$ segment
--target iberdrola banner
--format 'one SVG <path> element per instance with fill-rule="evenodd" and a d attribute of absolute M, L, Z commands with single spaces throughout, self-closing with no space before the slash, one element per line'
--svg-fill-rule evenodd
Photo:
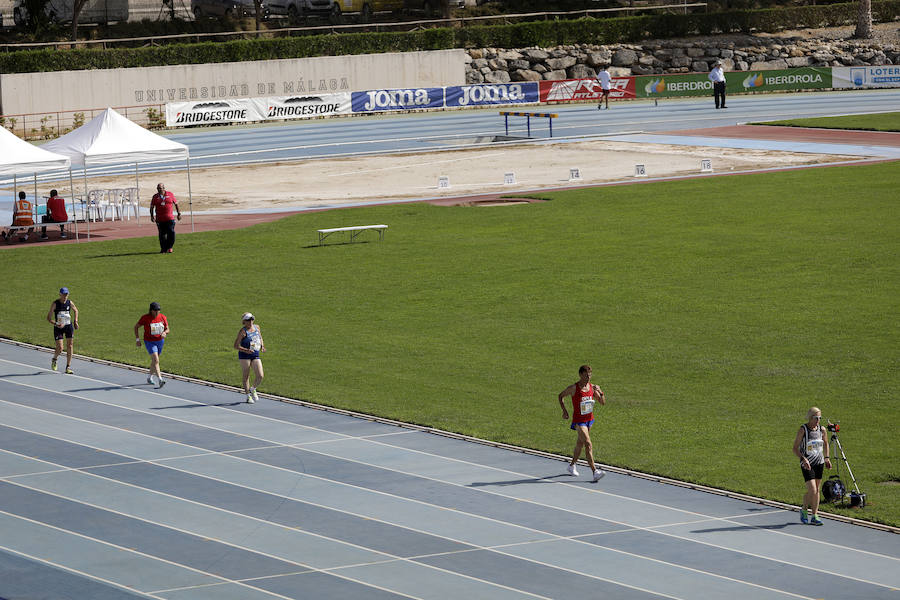
<path fill-rule="evenodd" d="M 734 71 L 725 73 L 727 94 L 739 93 L 775 91 L 788 91 L 832 88 L 831 68 L 804 67 L 800 68 L 777 70 Z M 696 96 L 712 95 L 713 86 L 706 73 L 697 74 L 671 74 L 636 77 L 635 86 L 636 98 Z"/>

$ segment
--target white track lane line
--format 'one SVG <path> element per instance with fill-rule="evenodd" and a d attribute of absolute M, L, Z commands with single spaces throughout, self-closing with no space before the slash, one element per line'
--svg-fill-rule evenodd
<path fill-rule="evenodd" d="M 690 538 L 645 527 L 635 525 L 610 519 L 605 519 L 606 521 L 615 523 L 625 527 L 630 527 L 648 531 L 652 531 L 659 534 L 704 544 L 717 548 L 730 550 L 769 560 L 773 560 L 794 566 L 805 568 L 809 567 L 791 562 L 758 555 L 738 549 L 726 547 L 708 542 L 701 541 Z M 690 511 L 675 508 L 634 498 L 613 494 L 599 490 L 589 490 L 593 493 L 599 493 L 636 502 L 641 502 L 653 506 L 685 513 L 711 520 L 715 520 L 734 523 L 743 526 L 747 524 L 735 521 L 728 521 L 724 519 Z M 414 452 L 439 458 L 490 469 L 523 477 L 531 477 L 529 475 L 496 467 L 489 465 L 482 465 L 468 461 L 460 460 L 432 454 L 425 452 L 400 448 L 400 450 Z M 514 496 L 510 496 L 493 491 L 481 490 L 483 492 L 514 499 L 518 501 L 524 501 L 554 509 L 579 514 L 583 514 L 571 510 L 545 504 L 530 500 L 523 500 Z M 892 557 L 826 542 L 817 542 L 850 551 L 863 553 L 893 560 L 900 560 L 896 557 Z M 41 389 L 54 393 L 59 393 L 81 398 L 86 400 L 114 406 L 121 408 L 127 408 L 117 405 L 79 396 L 74 394 L 69 394 L 18 382 L 10 382 L 19 385 Z M 891 587 L 886 585 L 866 580 L 821 569 L 812 569 L 826 573 L 882 587 Z M 343 460 L 347 460 L 368 466 L 382 468 L 381 466 L 326 453 L 310 449 L 309 451 Z M 397 472 L 403 473 L 412 476 L 419 477 L 450 485 L 463 487 L 456 483 L 443 481 L 439 479 L 426 477 L 420 474 L 408 473 L 394 469 Z M 210 406 L 202 403 L 167 395 L 152 391 L 140 390 L 134 390 L 145 393 L 151 393 L 162 396 L 183 401 L 192 402 L 199 405 L 206 406 Z M 42 367 L 3 359 L 3 361 L 39 369 L 47 371 Z M 772 533 L 789 536 L 807 542 L 806 538 L 789 534 L 767 530 L 762 530 Z M 81 378 L 109 385 L 116 385 L 106 381 L 81 376 Z M 325 431 L 318 428 L 289 423 L 293 425 L 309 429 L 314 429 Z M 244 435 L 213 427 L 207 427 L 236 435 Z M 282 423 L 286 422 L 268 417 L 260 417 Z M 271 442 L 254 436 L 245 436 L 254 439 L 260 439 L 260 441 Z M 190 421 L 181 421 L 192 424 L 194 426 L 205 427 Z M 211 406 L 211 408 L 226 410 L 230 410 L 223 407 L 217 407 Z M 396 450 L 398 447 L 387 444 L 382 444 Z M 152 414 L 136 409 L 130 409 L 147 414 Z M 163 417 L 178 421 L 182 420 L 171 417 Z M 374 440 L 370 440 L 374 443 L 381 443 Z M 595 517 L 595 515 L 583 515 L 586 516 Z M 563 485 L 571 485 L 564 482 Z M 343 436 L 349 438 L 354 436 Z M 658 528 L 664 526 L 654 526 Z M 750 585 L 755 585 L 747 582 Z"/>
<path fill-rule="evenodd" d="M 19 551 L 11 547 L 0 545 L 0 549 L 7 551 L 11 554 L 25 558 L 37 563 L 48 565 L 63 571 L 74 574 L 89 580 L 97 581 L 110 586 L 135 594 L 159 600 L 165 600 L 167 599 L 149 592 L 143 592 L 133 589 L 127 587 L 112 581 L 71 568 L 61 564 L 57 563 Z"/>
<path fill-rule="evenodd" d="M 319 568 L 287 558 L 219 539 L 210 538 L 207 534 L 195 532 L 171 525 L 137 516 L 70 496 L 48 491 L 17 480 L 33 474 L 24 474 L 0 478 L 10 484 L 139 521 L 197 537 L 212 539 L 217 543 L 298 566 L 309 572 L 332 573 L 339 570 L 361 566 L 394 562 L 408 562 L 417 566 L 426 568 L 541 599 L 546 597 L 486 580 L 469 575 L 414 561 L 415 557 L 402 557 L 328 536 L 281 524 L 247 514 L 221 508 L 104 476 L 84 469 L 92 469 L 97 467 L 69 468 L 60 465 L 59 471 L 72 471 L 111 483 L 135 489 L 148 494 L 157 495 L 198 506 L 204 509 L 248 519 L 291 532 L 299 531 L 303 534 L 355 548 L 374 554 L 385 555 L 387 560 L 352 564 L 326 568 Z M 175 471 L 280 498 L 286 501 L 296 501 L 341 513 L 448 540 L 472 546 L 468 551 L 490 549 L 483 546 L 442 536 L 355 513 L 272 493 L 265 490 L 199 474 L 166 465 L 159 465 Z M 374 587 L 379 587 L 348 577 L 339 577 Z M 255 579 L 267 579 L 267 577 L 241 579 L 226 582 L 249 581 Z M 7 450 L 0 450 L 11 455 L 32 458 Z M 62 441 L 68 440 L 34 432 L 30 432 Z M 133 463 L 157 464 L 157 462 L 137 460 Z M 41 459 L 32 459 L 49 464 L 57 464 Z M 403 593 L 382 588 L 393 593 Z M 94 447 L 82 444 L 90 449 Z"/>
<path fill-rule="evenodd" d="M 584 545 L 590 549 L 604 551 L 608 551 L 632 557 L 675 568 L 680 569 L 710 577 L 720 579 L 769 591 L 799 598 L 808 598 L 793 593 L 765 586 L 751 582 L 718 574 L 716 573 L 708 572 L 678 564 L 665 561 L 613 548 L 599 547 L 576 538 L 581 536 L 573 536 L 569 537 L 556 535 L 549 532 L 545 532 L 535 529 L 532 530 L 557 539 L 567 539 Z M 534 542 L 525 542 L 495 546 L 486 546 L 472 543 L 472 542 L 441 535 L 396 523 L 377 518 L 371 517 L 364 514 L 360 514 L 319 504 L 306 501 L 301 501 L 311 505 L 359 517 L 379 522 L 396 527 L 405 529 L 455 542 L 472 546 L 472 549 L 457 552 L 465 552 L 477 550 L 484 550 L 495 551 L 499 553 L 519 559 L 538 563 L 539 564 L 548 564 L 543 562 L 527 558 L 521 557 L 511 553 L 504 552 L 498 549 L 507 546 L 513 546 L 531 543 L 540 543 L 540 541 Z M 168 460 L 174 460 L 169 458 L 157 461 L 153 460 L 147 461 L 136 461 L 139 462 L 146 462 L 152 464 L 158 464 L 167 468 L 195 476 L 202 477 L 215 481 L 229 485 L 263 493 L 274 496 L 280 497 L 286 500 L 295 500 L 295 499 L 261 489 L 225 480 L 207 475 L 199 474 L 183 469 L 163 464 Z M 635 587 L 620 581 L 589 575 L 584 576 L 593 577 L 605 581 L 626 587 Z M 100 475 L 79 469 L 71 469 L 71 470 L 89 474 L 93 476 L 115 482 L 119 480 L 104 477 Z M 356 545 L 331 538 L 317 534 L 310 534 L 326 539 L 330 539 L 334 541 L 345 543 L 349 545 L 356 546 Z M 217 510 L 219 509 L 201 503 L 197 503 L 183 498 L 182 500 Z M 306 474 L 275 467 L 279 470 L 283 470 L 294 475 L 306 475 Z M 169 494 L 158 492 L 137 486 L 132 486 L 141 489 L 145 489 L 149 492 L 159 493 L 166 496 L 170 496 Z M 17 481 L 9 481 L 11 483 L 32 489 L 25 484 Z M 36 409 L 32 408 L 32 410 L 56 415 L 57 414 L 41 409 Z M 55 439 L 62 439 L 32 431 L 31 433 L 42 435 Z M 27 477 L 27 475 L 20 475 L 7 478 L 5 479 L 13 479 L 23 477 Z M 69 419 L 83 421 L 82 419 L 67 417 L 63 415 L 57 415 Z M 76 499 L 69 498 L 64 496 L 60 496 L 77 502 L 81 502 Z M 158 525 L 165 526 L 165 525 L 151 521 L 147 521 Z M 243 459 L 255 464 L 256 462 L 249 459 Z M 92 446 L 84 444 L 80 444 L 86 447 L 93 448 Z M 642 588 L 634 588 L 644 591 L 650 591 Z M 645 528 L 634 527 L 630 529 L 643 529 Z M 564 567 L 558 566 L 557 568 L 568 570 Z M 229 453 L 219 453 L 221 454 L 231 456 Z M 256 463 L 265 466 L 269 466 L 264 463 Z M 393 557 L 399 560 L 404 560 L 400 557 Z M 221 543 L 231 545 L 227 542 L 221 541 Z M 322 572 L 330 570 L 328 569 L 321 569 Z M 509 525 L 513 525 L 515 524 L 500 522 Z M 525 593 L 528 593 L 521 590 L 515 590 Z M 112 429 L 118 429 L 114 427 L 109 427 Z M 179 498 L 176 496 L 171 496 L 174 498 Z M 91 505 L 84 502 L 80 503 Z M 62 440 L 66 442 L 71 440 Z M 45 463 L 50 461 L 41 461 Z M 454 486 L 459 484 L 450 484 Z M 46 494 L 51 492 L 42 492 Z M 51 493 L 51 495 L 60 495 Z M 710 519 L 714 521 L 719 519 Z M 449 555 L 456 552 L 450 552 Z M 661 592 L 652 592 L 658 594 Z M 231 511 L 222 511 L 225 512 L 233 512 Z M 132 484 L 124 484 L 128 486 Z M 233 513 L 237 515 L 241 513 Z M 303 532 L 307 534 L 311 532 Z M 371 549 L 361 548 L 363 549 L 370 550 Z M 406 499 L 401 497 L 401 499 L 408 500 Z M 178 529 L 173 527 L 172 527 L 172 529 Z M 249 551 L 254 551 L 252 550 L 246 549 Z M 384 554 L 388 553 L 378 552 Z M 237 547 L 243 547 L 239 546 L 234 546 Z"/>
<path fill-rule="evenodd" d="M 0 509 L 0 513 L 19 520 L 50 529 L 106 546 L 123 553 L 138 556 L 152 561 L 166 564 L 222 581 L 224 583 L 231 583 L 241 585 L 240 581 L 230 579 L 222 576 L 207 572 L 162 558 L 151 555 L 97 538 L 24 517 Z M 42 559 L 26 555 L 12 548 L 1 546 L 13 553 L 28 557 L 42 563 L 51 564 L 67 571 L 74 572 L 89 578 L 101 581 L 119 588 L 127 589 L 134 592 L 150 595 L 155 598 L 159 597 L 147 592 L 142 592 L 108 580 Z M 278 596 L 287 600 L 294 600 L 288 597 Z"/>
<path fill-rule="evenodd" d="M 124 406 L 66 392 L 62 392 L 25 383 L 7 380 L 9 383 L 41 390 L 70 396 L 89 401 L 134 411 L 143 414 L 152 414 L 159 417 L 189 424 L 195 426 L 220 431 L 234 435 L 259 440 L 265 444 L 284 445 L 278 442 L 225 429 L 208 425 L 199 424 L 195 422 L 158 414 L 145 410 Z M 531 475 L 505 469 L 491 465 L 487 465 L 426 452 L 399 447 L 374 440 L 366 440 L 386 447 L 433 457 L 444 460 L 470 465 L 520 477 L 532 477 Z M 634 497 L 615 494 L 598 489 L 591 489 L 590 492 L 673 511 L 705 519 L 727 521 L 714 516 L 669 506 Z M 244 412 L 239 414 L 290 425 L 295 427 L 327 433 L 339 436 L 343 439 L 362 439 L 362 436 L 352 436 L 331 431 L 327 429 L 304 425 L 280 420 L 275 418 Z M 817 544 L 830 546 L 839 549 L 883 558 L 900 562 L 900 558 L 881 554 L 820 540 Z M 233 415 L 236 411 L 224 407 L 214 406 L 165 394 L 152 390 L 132 390 L 143 393 L 152 394 L 219 410 L 226 410 Z M 769 533 L 797 539 L 806 542 L 807 538 L 784 532 L 759 528 Z M 48 374 L 53 373 L 44 367 L 3 359 L 1 361 L 46 371 Z M 76 377 L 110 386 L 117 385 L 112 382 L 76 375 L 68 377 Z M 623 525 L 638 528 L 645 528 L 626 523 L 618 523 Z M 306 448 L 304 443 L 289 445 Z M 731 521 L 731 523 L 746 526 L 746 523 Z M 574 485 L 566 482 L 556 482 L 565 485 Z M 335 458 L 344 458 L 338 456 L 327 454 Z M 415 476 L 422 477 L 422 475 L 406 473 Z M 377 466 L 363 463 L 369 466 Z"/>
<path fill-rule="evenodd" d="M 159 417 L 196 426 L 219 431 L 233 435 L 261 441 L 265 444 L 272 444 L 276 446 L 283 446 L 279 442 L 245 434 L 218 427 L 158 414 L 145 410 L 115 404 L 72 393 L 62 392 L 25 383 L 7 380 L 13 384 L 66 395 L 89 401 Z M 427 452 L 399 447 L 372 439 L 366 439 L 372 443 L 382 445 L 386 447 L 419 454 L 457 463 L 493 470 L 498 472 L 527 478 L 532 476 L 528 474 L 513 471 L 492 465 L 487 465 Z M 727 521 L 714 516 L 669 506 L 638 498 L 616 494 L 598 489 L 591 489 L 590 492 L 646 505 L 682 513 L 703 519 Z M 338 436 L 343 439 L 363 439 L 362 436 L 352 436 L 331 431 L 327 429 L 299 424 L 266 416 L 256 415 L 252 413 L 243 412 L 238 414 L 263 419 L 304 429 L 318 431 Z M 881 554 L 824 541 L 817 541 L 818 544 L 830 546 L 839 549 L 883 558 L 900 562 L 900 558 Z M 236 411 L 223 407 L 210 405 L 161 393 L 153 390 L 142 390 L 138 389 L 133 391 L 161 396 L 184 402 L 188 402 L 201 406 L 205 406 L 218 410 L 226 410 L 235 415 Z M 0 359 L 0 362 L 7 362 L 45 371 L 49 374 L 53 373 L 44 367 L 4 359 Z M 804 541 L 808 538 L 780 531 L 762 530 L 770 533 Z M 113 386 L 118 384 L 104 380 L 75 375 L 70 377 L 79 377 L 86 380 Z M 287 444 L 296 447 L 304 447 L 309 443 Z M 563 485 L 574 485 L 566 482 L 556 482 Z M 732 524 L 747 525 L 740 522 L 732 521 Z M 628 526 L 642 528 L 631 524 L 619 523 Z M 343 458 L 335 455 L 327 454 L 335 458 Z M 406 473 L 420 477 L 422 475 Z M 363 463 L 369 466 L 377 466 Z"/>

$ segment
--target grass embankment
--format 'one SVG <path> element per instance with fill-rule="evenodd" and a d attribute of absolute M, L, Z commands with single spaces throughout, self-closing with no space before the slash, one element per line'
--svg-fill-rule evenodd
<path fill-rule="evenodd" d="M 578 365 L 589 362 L 608 397 L 595 430 L 596 455 L 604 462 L 794 503 L 800 502 L 803 485 L 790 443 L 811 404 L 842 425 L 842 441 L 871 506 L 851 514 L 900 526 L 897 422 L 900 414 L 898 323 L 900 224 L 896 203 L 900 169 L 891 163 L 590 189 L 548 194 L 550 202 L 501 208 L 451 208 L 409 204 L 312 213 L 238 231 L 180 235 L 174 255 L 157 255 L 155 238 L 25 248 L 0 253 L 4 273 L 41 273 L 41 278 L 6 276 L 0 302 L 2 335 L 45 345 L 52 343 L 44 317 L 59 285 L 67 285 L 82 313 L 77 352 L 142 365 L 147 355 L 133 346 L 132 326 L 151 300 L 160 301 L 173 329 L 162 361 L 165 370 L 238 385 L 239 369 L 232 345 L 244 310 L 254 311 L 267 342 L 265 391 L 563 454 L 569 454 L 574 438 L 560 415 L 555 394 L 576 379 Z M 316 228 L 384 222 L 390 225 L 385 241 L 314 247 Z"/>
<path fill-rule="evenodd" d="M 757 123 L 753 123 L 759 125 L 772 125 L 815 128 L 859 130 L 895 132 L 900 132 L 900 112 L 884 113 L 857 115 L 795 119 Z"/>

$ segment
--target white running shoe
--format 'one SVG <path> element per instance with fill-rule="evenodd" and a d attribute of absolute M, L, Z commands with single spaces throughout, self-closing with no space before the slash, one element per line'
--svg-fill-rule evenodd
<path fill-rule="evenodd" d="M 166 383 L 166 380 L 160 379 L 158 384 L 157 389 L 161 389 Z"/>
<path fill-rule="evenodd" d="M 573 476 L 578 476 L 578 472 L 575 464 L 569 464 L 567 470 L 568 473 Z"/>
<path fill-rule="evenodd" d="M 259 397 L 256 388 L 251 387 L 250 390 L 250 395 L 252 395 L 254 401 L 258 401 Z"/>
<path fill-rule="evenodd" d="M 253 394 L 249 393 L 248 392 L 246 402 L 249 404 L 255 403 L 255 398 L 254 400 Z"/>
<path fill-rule="evenodd" d="M 155 374 L 151 374 L 148 378 L 148 383 L 157 387 L 159 387 L 159 379 Z"/>
<path fill-rule="evenodd" d="M 605 476 L 606 473 L 603 470 L 599 469 L 595 469 L 593 473 L 593 481 L 596 482 L 598 481 Z"/>
<path fill-rule="evenodd" d="M 152 376 L 148 376 L 146 380 L 148 384 L 153 384 Z"/>

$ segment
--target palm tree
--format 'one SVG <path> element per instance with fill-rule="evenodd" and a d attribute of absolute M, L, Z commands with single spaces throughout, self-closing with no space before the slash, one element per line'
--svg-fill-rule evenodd
<path fill-rule="evenodd" d="M 859 0 L 858 15 L 857 24 L 854 37 L 864 39 L 873 38 L 872 23 L 872 13 L 871 0 Z"/>

